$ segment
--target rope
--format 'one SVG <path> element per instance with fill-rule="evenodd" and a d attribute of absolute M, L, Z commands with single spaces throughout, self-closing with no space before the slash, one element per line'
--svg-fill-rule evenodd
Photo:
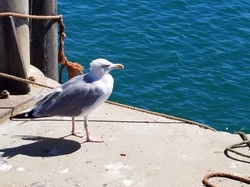
<path fill-rule="evenodd" d="M 215 185 L 211 184 L 208 180 L 211 178 L 216 177 L 220 177 L 227 178 L 238 181 L 248 184 L 250 184 L 250 177 L 247 178 L 238 176 L 236 175 L 229 174 L 223 173 L 210 173 L 212 174 L 208 174 L 203 178 L 202 183 L 207 187 L 216 187 Z"/>
<path fill-rule="evenodd" d="M 243 146 L 248 146 L 250 149 L 250 141 L 246 135 L 247 134 L 245 134 L 242 132 L 237 132 L 233 134 L 239 134 L 243 141 L 243 142 L 231 145 L 232 146 L 228 146 L 225 150 L 225 151 L 229 151 L 244 157 L 250 158 L 250 155 L 249 155 L 242 153 L 239 152 L 232 149 L 234 149 L 239 148 Z"/>
<path fill-rule="evenodd" d="M 208 187 L 216 187 L 216 186 L 208 182 L 209 178 L 218 177 L 228 178 L 234 180 L 246 183 L 246 184 L 250 184 L 250 177 L 247 178 L 225 173 L 210 173 L 212 174 L 207 174 L 203 179 L 202 181 L 205 186 Z M 236 144 L 234 144 L 226 148 L 225 151 L 230 151 L 235 153 L 241 156 L 245 157 L 250 158 L 250 156 L 236 151 L 232 149 L 238 148 L 243 146 L 244 144 L 250 148 L 250 140 L 249 142 L 248 138 L 245 133 L 241 132 L 237 132 L 233 134 L 239 134 L 243 141 L 243 142 Z"/>
<path fill-rule="evenodd" d="M 59 73 L 59 83 L 62 83 L 62 71 L 65 66 L 67 67 L 68 75 L 68 79 L 70 79 L 75 76 L 82 74 L 83 74 L 83 66 L 79 65 L 81 64 L 71 62 L 67 60 L 67 59 L 64 52 L 64 40 L 66 36 L 66 34 L 64 32 L 65 27 L 63 23 L 61 24 L 60 25 L 60 33 L 59 31 L 60 37 L 60 43 L 58 56 L 58 60 L 61 64 L 60 70 Z"/>
<path fill-rule="evenodd" d="M 0 72 L 0 76 L 10 79 L 22 82 L 33 84 L 39 86 L 48 88 L 52 89 L 54 87 L 49 86 L 39 83 L 35 82 L 31 80 L 22 78 L 12 75 L 7 74 Z"/>
<path fill-rule="evenodd" d="M 59 33 L 60 37 L 60 43 L 58 56 L 58 60 L 61 64 L 61 66 L 59 76 L 59 81 L 61 84 L 62 78 L 62 71 L 64 67 L 67 67 L 68 75 L 68 79 L 70 79 L 75 76 L 78 75 L 83 74 L 83 66 L 77 63 L 75 63 L 68 61 L 64 53 L 64 40 L 66 36 L 65 32 L 64 34 L 65 26 L 63 22 L 62 15 L 47 16 L 35 15 L 30 15 L 17 13 L 11 12 L 2 12 L 4 13 L 0 13 L 0 17 L 12 16 L 15 17 L 33 19 L 38 19 L 42 20 L 51 19 L 56 19 L 59 25 L 60 29 Z"/>
<path fill-rule="evenodd" d="M 208 130 L 216 131 L 216 130 L 212 128 L 207 126 L 200 123 L 185 119 L 177 117 L 164 114 L 160 113 L 147 110 L 139 108 L 126 105 L 110 101 L 106 101 L 106 103 L 121 107 L 122 107 L 145 113 L 154 115 L 162 117 L 173 120 L 175 120 L 185 123 L 192 125 L 195 125 L 205 129 L 210 129 Z"/>
<path fill-rule="evenodd" d="M 23 18 L 36 19 L 42 19 L 40 20 L 45 19 L 43 20 L 50 19 L 56 19 L 60 20 L 62 19 L 62 15 L 47 16 L 35 15 L 30 15 L 17 13 L 11 12 L 2 12 L 1 14 L 0 12 L 0 17 L 12 16 L 15 17 Z"/>

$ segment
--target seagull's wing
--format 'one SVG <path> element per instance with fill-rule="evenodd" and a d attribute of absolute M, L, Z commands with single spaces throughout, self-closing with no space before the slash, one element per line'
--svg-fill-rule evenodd
<path fill-rule="evenodd" d="M 76 78 L 67 82 L 60 87 L 63 89 L 57 89 L 57 91 L 53 92 L 45 97 L 40 101 L 39 101 L 34 109 L 34 116 L 38 117 L 47 116 L 76 116 L 80 114 L 84 110 L 82 109 L 87 109 L 94 105 L 97 101 L 103 95 L 102 86 L 94 83 L 87 83 L 83 79 L 84 76 L 77 76 Z"/>
<path fill-rule="evenodd" d="M 61 92 L 62 90 L 61 86 L 59 86 L 51 90 L 49 90 L 43 93 L 38 94 L 35 98 L 35 99 L 40 100 L 41 100 L 47 96 L 54 92 Z"/>
<path fill-rule="evenodd" d="M 36 96 L 37 99 L 41 98 L 36 104 L 36 106 L 40 106 L 46 104 L 47 102 L 51 102 L 51 101 L 55 100 L 62 91 L 62 88 L 60 87 L 58 87 L 50 91 L 43 94 L 40 94 Z"/>

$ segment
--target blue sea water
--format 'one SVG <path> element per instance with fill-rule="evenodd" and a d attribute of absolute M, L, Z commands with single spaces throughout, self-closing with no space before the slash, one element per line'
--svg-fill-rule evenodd
<path fill-rule="evenodd" d="M 66 27 L 65 52 L 68 60 L 82 64 L 87 72 L 90 62 L 97 58 L 105 58 L 115 63 L 122 63 L 126 68 L 121 71 L 113 71 L 112 74 L 115 79 L 115 86 L 110 100 L 121 103 L 196 121 L 212 127 L 218 130 L 231 132 L 240 131 L 250 133 L 250 6 L 249 0 L 236 0 L 222 1 L 212 0 L 208 1 L 196 0 L 192 1 L 184 0 L 139 0 L 135 1 L 119 0 L 111 0 L 107 1 L 97 0 L 86 1 L 76 0 L 66 1 L 58 0 L 58 13 L 63 15 Z M 67 77 L 65 71 L 63 80 L 66 81 Z"/>

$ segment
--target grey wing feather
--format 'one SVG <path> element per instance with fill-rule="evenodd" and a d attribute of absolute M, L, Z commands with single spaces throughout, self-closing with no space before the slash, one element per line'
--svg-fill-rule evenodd
<path fill-rule="evenodd" d="M 47 95 L 41 99 L 41 100 L 36 103 L 36 106 L 46 105 L 46 103 L 50 102 L 56 99 L 61 92 L 62 91 L 55 91 L 57 92 L 52 92 Z"/>
<path fill-rule="evenodd" d="M 62 91 L 60 92 L 55 92 L 50 94 L 37 103 L 37 105 L 34 109 L 34 113 L 36 117 L 47 116 L 76 116 L 80 114 L 83 108 L 87 108 L 94 104 L 102 94 L 103 93 L 101 89 L 95 86 L 91 86 L 83 81 L 83 76 L 77 76 L 74 80 L 74 78 L 67 82 L 66 84 L 62 85 Z"/>

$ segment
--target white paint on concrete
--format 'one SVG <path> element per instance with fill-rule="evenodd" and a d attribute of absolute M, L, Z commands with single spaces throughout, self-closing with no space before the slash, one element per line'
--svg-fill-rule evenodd
<path fill-rule="evenodd" d="M 9 171 L 13 168 L 12 165 L 11 165 L 4 163 L 0 165 L 0 171 Z"/>

